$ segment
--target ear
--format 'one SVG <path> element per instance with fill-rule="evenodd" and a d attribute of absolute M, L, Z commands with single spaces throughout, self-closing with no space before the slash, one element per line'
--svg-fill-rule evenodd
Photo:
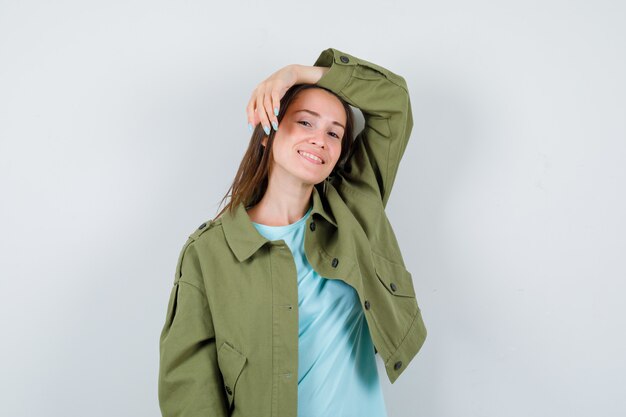
<path fill-rule="evenodd" d="M 268 136 L 266 134 L 262 139 L 261 144 L 262 142 L 262 146 L 266 147 L 267 145 Z"/>

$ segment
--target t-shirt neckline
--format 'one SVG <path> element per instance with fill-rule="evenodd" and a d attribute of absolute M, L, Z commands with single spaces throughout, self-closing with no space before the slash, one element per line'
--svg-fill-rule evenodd
<path fill-rule="evenodd" d="M 312 210 L 313 206 L 311 205 L 305 214 L 299 219 L 293 223 L 286 225 L 275 226 L 262 224 L 263 223 L 252 222 L 254 225 L 264 229 L 270 230 L 281 231 L 286 231 L 297 227 L 303 223 L 308 216 Z"/>

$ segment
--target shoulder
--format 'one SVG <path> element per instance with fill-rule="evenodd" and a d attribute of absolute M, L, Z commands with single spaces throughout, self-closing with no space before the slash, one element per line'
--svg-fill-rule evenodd
<path fill-rule="evenodd" d="M 204 240 L 209 239 L 219 231 L 221 232 L 222 225 L 222 221 L 221 217 L 214 219 L 210 219 L 203 222 L 188 236 L 188 241 Z"/>
<path fill-rule="evenodd" d="M 220 239 L 220 236 L 223 236 L 222 230 L 222 223 L 221 218 L 204 221 L 198 226 L 194 230 L 188 237 L 180 251 L 177 264 L 176 271 L 175 280 L 178 280 L 182 274 L 182 269 L 184 264 L 198 264 L 202 262 L 204 257 L 212 252 L 206 250 L 207 245 L 215 248 L 224 239 Z"/>
<path fill-rule="evenodd" d="M 181 255 L 191 247 L 206 244 L 212 242 L 219 241 L 220 236 L 223 236 L 222 227 L 222 222 L 221 218 L 205 220 L 190 233 L 181 250 Z"/>
<path fill-rule="evenodd" d="M 183 251 L 187 250 L 190 246 L 193 247 L 205 249 L 208 247 L 215 248 L 219 247 L 221 244 L 226 242 L 222 228 L 222 221 L 221 217 L 216 219 L 210 219 L 202 222 L 190 233 L 183 247 Z"/>
<path fill-rule="evenodd" d="M 200 251 L 203 257 L 208 257 L 212 254 L 220 253 L 221 255 L 228 247 L 227 240 L 223 230 L 222 217 L 214 218 L 202 222 L 189 234 L 183 249 L 187 248 L 190 246 L 194 247 Z"/>

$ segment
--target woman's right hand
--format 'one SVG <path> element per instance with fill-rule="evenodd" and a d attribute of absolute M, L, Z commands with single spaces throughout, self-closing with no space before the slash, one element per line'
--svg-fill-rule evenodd
<path fill-rule="evenodd" d="M 268 136 L 270 132 L 270 121 L 275 131 L 278 130 L 278 121 L 277 116 L 280 109 L 280 100 L 289 88 L 298 82 L 298 66 L 293 64 L 284 67 L 275 72 L 259 84 L 253 91 L 246 109 L 249 126 L 250 131 L 260 122 Z"/>

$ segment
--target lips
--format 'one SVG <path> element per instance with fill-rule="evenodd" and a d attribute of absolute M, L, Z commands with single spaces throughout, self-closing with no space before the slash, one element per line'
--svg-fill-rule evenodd
<path fill-rule="evenodd" d="M 301 149 L 297 151 L 302 157 L 312 163 L 320 165 L 325 163 L 324 158 L 320 155 L 314 152 L 303 150 Z M 321 162 L 320 161 L 303 154 L 302 152 L 313 155 L 319 158 L 320 158 Z"/>

